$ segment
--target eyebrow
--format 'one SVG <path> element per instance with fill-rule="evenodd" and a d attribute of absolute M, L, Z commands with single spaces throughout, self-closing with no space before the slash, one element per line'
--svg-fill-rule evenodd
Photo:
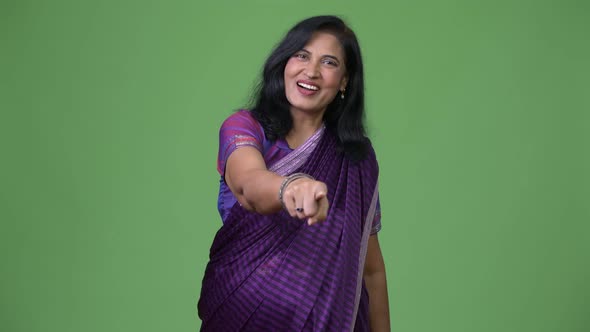
<path fill-rule="evenodd" d="M 335 60 L 339 62 L 340 62 L 340 59 L 339 59 L 335 56 L 327 54 L 326 55 L 322 55 L 322 57 L 327 57 Z M 302 48 L 301 51 L 303 51 L 307 53 L 311 54 L 313 53 L 304 48 Z"/>

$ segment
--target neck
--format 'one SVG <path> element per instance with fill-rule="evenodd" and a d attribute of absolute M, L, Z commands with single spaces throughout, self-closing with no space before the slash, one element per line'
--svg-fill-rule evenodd
<path fill-rule="evenodd" d="M 285 138 L 290 148 L 296 148 L 302 144 L 318 130 L 322 127 L 323 123 L 323 112 L 311 114 L 299 111 L 291 110 L 291 114 L 293 122 L 293 126 Z"/>

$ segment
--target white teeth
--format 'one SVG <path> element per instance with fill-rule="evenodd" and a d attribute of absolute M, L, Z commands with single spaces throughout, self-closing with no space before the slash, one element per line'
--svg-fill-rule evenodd
<path fill-rule="evenodd" d="M 316 91 L 320 89 L 316 86 L 303 83 L 299 82 L 297 84 L 302 87 L 307 89 Z"/>

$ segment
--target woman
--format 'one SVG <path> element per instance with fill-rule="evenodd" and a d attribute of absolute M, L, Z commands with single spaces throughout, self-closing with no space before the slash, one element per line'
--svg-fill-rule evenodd
<path fill-rule="evenodd" d="M 218 166 L 221 177 L 219 208 L 223 223 L 214 240 L 204 278 L 198 308 L 204 331 L 389 331 L 388 303 L 384 265 L 377 237 L 380 221 L 377 185 L 378 168 L 373 149 L 365 134 L 363 122 L 364 97 L 363 69 L 360 49 L 354 33 L 336 16 L 319 16 L 307 19 L 294 26 L 267 59 L 255 105 L 250 111 L 242 110 L 231 115 L 221 126 Z"/>

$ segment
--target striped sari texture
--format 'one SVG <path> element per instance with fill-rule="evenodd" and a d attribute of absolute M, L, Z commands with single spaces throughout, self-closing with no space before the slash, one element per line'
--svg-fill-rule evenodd
<path fill-rule="evenodd" d="M 234 204 L 216 235 L 210 251 L 210 258 L 204 275 L 198 307 L 199 316 L 202 321 L 201 331 L 369 331 L 368 296 L 362 277 L 368 239 L 377 208 L 377 188 L 378 166 L 373 149 L 363 161 L 351 162 L 338 150 L 336 137 L 323 127 L 301 146 L 268 168 L 281 176 L 297 172 L 306 173 L 327 184 L 330 207 L 327 219 L 319 224 L 308 226 L 305 221 L 290 217 L 285 211 L 265 216 L 245 210 L 238 203 Z"/>

